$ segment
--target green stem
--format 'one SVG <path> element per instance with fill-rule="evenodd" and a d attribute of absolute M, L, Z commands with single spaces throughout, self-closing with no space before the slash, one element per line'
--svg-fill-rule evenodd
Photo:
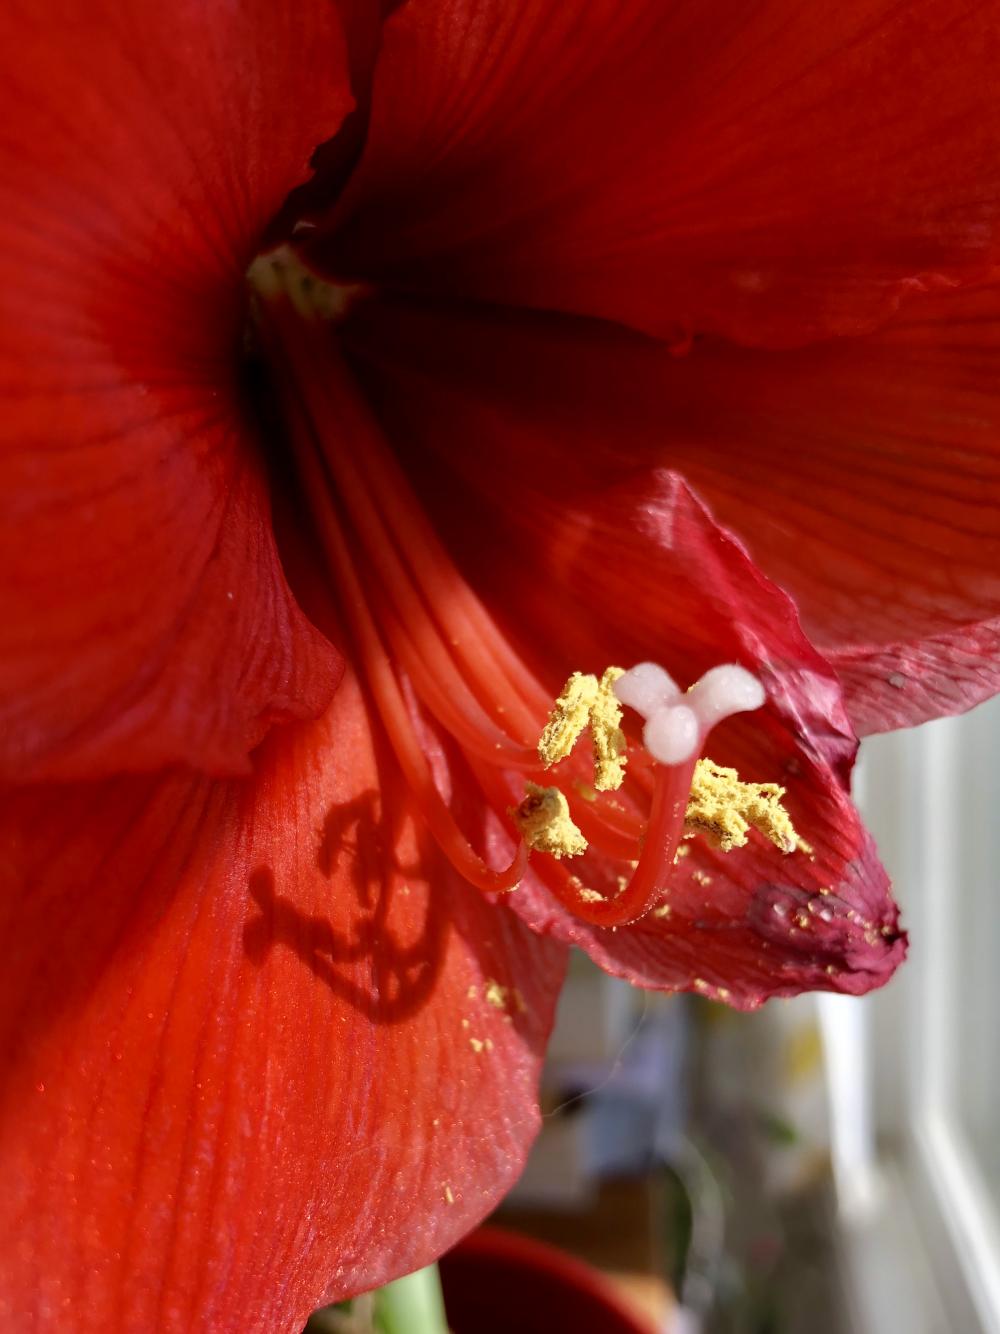
<path fill-rule="evenodd" d="M 437 1266 L 432 1265 L 392 1282 L 375 1293 L 375 1314 L 374 1325 L 379 1334 L 449 1334 Z"/>

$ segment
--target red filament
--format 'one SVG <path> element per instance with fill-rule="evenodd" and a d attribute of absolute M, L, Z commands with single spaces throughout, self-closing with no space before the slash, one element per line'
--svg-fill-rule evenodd
<path fill-rule="evenodd" d="M 509 865 L 496 870 L 471 846 L 436 784 L 403 683 L 434 722 L 456 742 L 489 803 L 502 815 L 521 798 L 526 780 L 547 783 L 535 745 L 551 706 L 552 694 L 534 677 L 455 566 L 365 403 L 344 370 L 332 328 L 301 318 L 285 298 L 267 300 L 259 329 L 275 371 L 299 473 L 354 645 L 356 659 L 405 777 L 436 841 L 455 869 L 483 893 L 513 889 L 527 869 L 528 848 L 511 829 L 515 850 Z M 629 755 L 631 809 L 608 797 L 585 797 L 593 776 L 584 746 L 561 763 L 560 780 L 576 824 L 595 851 L 635 866 L 621 892 L 597 901 L 565 867 L 544 856 L 533 867 L 569 912 L 598 926 L 619 926 L 643 916 L 663 896 L 681 837 L 695 760 L 673 767 L 654 765 L 639 747 Z M 648 823 L 636 812 L 649 806 Z"/>

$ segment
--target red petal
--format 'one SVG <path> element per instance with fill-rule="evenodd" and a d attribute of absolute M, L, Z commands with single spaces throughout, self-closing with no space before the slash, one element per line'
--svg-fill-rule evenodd
<path fill-rule="evenodd" d="M 4 799 L 4 938 L 12 943 L 0 984 L 4 1055 L 1 1229 L 10 1240 L 0 1261 L 0 1324 L 21 1331 L 51 1329 L 71 1309 L 73 1326 L 86 1334 L 141 1330 L 298 1331 L 315 1305 L 380 1283 L 431 1260 L 487 1213 L 516 1176 L 537 1126 L 536 1081 L 563 966 L 563 947 L 537 938 L 508 911 L 461 884 L 425 840 L 380 737 L 372 740 L 358 686 L 349 676 L 322 722 L 273 736 L 258 755 L 252 779 L 221 782 L 181 776 L 39 789 Z"/>
<path fill-rule="evenodd" d="M 398 429 L 407 430 L 418 412 L 433 417 L 438 450 L 475 438 L 494 469 L 493 486 L 530 484 L 564 494 L 592 495 L 627 475 L 665 464 L 680 470 L 709 502 L 718 518 L 746 540 L 759 566 L 794 595 L 807 633 L 841 672 L 854 727 L 866 733 L 955 712 L 988 697 L 1000 684 L 1000 324 L 1000 288 L 990 287 L 916 301 L 901 319 L 865 339 L 837 340 L 792 351 L 750 351 L 716 339 L 697 339 L 687 357 L 672 357 L 658 344 L 578 321 L 454 317 L 372 303 L 359 309 L 350 335 L 388 415 L 395 397 L 407 405 Z"/>
<path fill-rule="evenodd" d="M 794 0 L 749 5 L 707 0 L 665 5 L 659 0 L 596 0 L 586 5 L 554 6 L 541 0 L 413 0 L 387 23 L 377 72 L 369 144 L 325 255 L 335 270 L 402 286 L 607 316 L 659 334 L 682 328 L 721 330 L 753 343 L 786 343 L 870 328 L 907 293 L 984 275 L 996 260 L 998 115 L 981 89 L 991 86 L 1000 53 L 997 29 L 988 8 L 961 0 L 851 0 L 822 15 Z"/>
<path fill-rule="evenodd" d="M 853 724 L 861 736 L 911 725 L 965 711 L 996 693 L 1000 680 L 1000 617 L 912 642 L 827 651 L 844 688 Z"/>
<path fill-rule="evenodd" d="M 673 378 L 689 370 L 691 405 L 674 458 L 724 522 L 740 531 L 763 568 L 794 595 L 809 635 L 841 673 L 854 726 L 863 734 L 908 725 L 968 708 L 995 693 L 1000 682 L 1000 288 L 990 287 L 922 299 L 877 335 L 780 354 L 753 354 L 719 346 L 698 348 Z"/>
<path fill-rule="evenodd" d="M 748 847 L 722 855 L 696 841 L 666 889 L 670 916 L 650 915 L 631 927 L 610 931 L 590 928 L 553 906 L 547 894 L 517 895 L 514 905 L 531 925 L 584 948 L 604 967 L 644 986 L 706 991 L 743 1008 L 753 1008 L 769 997 L 823 988 L 860 994 L 887 981 L 906 951 L 886 875 L 847 791 L 855 744 L 831 670 L 801 635 L 790 600 L 760 574 L 736 542 L 714 522 L 678 478 L 663 473 L 574 511 L 561 523 L 554 507 L 539 521 L 524 556 L 526 567 L 554 571 L 561 591 L 561 610 L 550 611 L 531 623 L 568 662 L 592 669 L 607 662 L 661 661 L 680 681 L 690 681 L 718 662 L 738 661 L 754 670 L 768 691 L 766 710 L 731 721 L 712 734 L 706 748 L 714 761 L 735 766 L 745 780 L 779 782 L 787 788 L 786 807 L 810 849 L 786 855 L 755 835 Z M 602 868 L 584 861 L 578 873 L 588 887 L 613 892 L 614 881 L 592 881 Z"/>
<path fill-rule="evenodd" d="M 5 129 L 0 154 L 7 199 L 0 220 L 0 389 L 6 402 L 0 427 L 0 559 L 7 573 L 1 608 L 1 772 L 12 778 L 91 775 L 179 760 L 217 770 L 246 769 L 245 754 L 274 719 L 320 712 L 335 682 L 336 658 L 296 609 L 282 576 L 269 527 L 268 505 L 235 371 L 247 263 L 287 191 L 304 176 L 311 148 L 336 128 L 349 105 L 339 24 L 327 4 L 289 10 L 261 0 L 206 7 L 198 0 L 153 7 L 138 0 L 100 0 L 82 12 L 74 0 L 52 0 L 37 6 L 5 6 L 0 21 Z"/>

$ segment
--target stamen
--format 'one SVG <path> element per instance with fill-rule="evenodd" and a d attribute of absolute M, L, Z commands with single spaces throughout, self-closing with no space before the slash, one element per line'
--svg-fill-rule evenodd
<path fill-rule="evenodd" d="M 765 693 L 759 682 L 738 665 L 727 665 L 709 672 L 679 703 L 676 685 L 664 670 L 647 662 L 623 674 L 613 685 L 616 695 L 647 718 L 643 740 L 657 764 L 649 824 L 635 871 L 618 896 L 598 904 L 577 900 L 573 910 L 580 916 L 603 926 L 623 925 L 645 915 L 660 897 L 669 880 L 687 818 L 697 756 L 711 727 L 725 716 L 762 705 Z M 743 787 L 749 792 L 752 785 L 739 785 L 727 790 L 740 796 L 740 811 L 752 811 L 787 844 L 787 835 L 774 815 L 773 785 L 760 785 L 760 790 L 744 797 Z M 711 828 L 729 836 L 730 846 L 738 846 L 731 821 L 726 824 L 714 809 L 696 807 L 694 815 L 712 816 Z M 718 780 L 706 778 L 705 785 L 721 798 Z M 705 774 L 714 774 L 714 765 Z"/>
<path fill-rule="evenodd" d="M 517 845 L 510 865 L 498 871 L 488 866 L 465 839 L 435 785 L 427 760 L 416 736 L 394 672 L 368 608 L 340 517 L 331 499 L 331 491 L 313 433 L 298 401 L 289 395 L 287 403 L 291 439 L 310 500 L 319 535 L 345 597 L 344 602 L 370 686 L 376 698 L 385 728 L 408 784 L 441 850 L 463 877 L 487 895 L 515 888 L 527 866 L 527 849 L 523 841 Z"/>
<path fill-rule="evenodd" d="M 545 767 L 549 768 L 569 755 L 579 737 L 587 726 L 598 694 L 598 682 L 595 676 L 574 672 L 569 678 L 556 700 L 549 718 L 538 742 L 538 753 Z"/>
<path fill-rule="evenodd" d="M 577 917 L 594 925 L 609 927 L 625 925 L 644 916 L 660 899 L 669 879 L 674 854 L 682 836 L 687 794 L 690 786 L 693 760 L 682 766 L 658 766 L 649 819 L 641 854 L 631 877 L 614 898 L 602 898 L 594 892 L 582 893 L 577 877 L 568 877 L 561 871 L 546 880 L 561 903 Z"/>
<path fill-rule="evenodd" d="M 531 745 L 547 706 L 546 694 L 448 556 L 365 403 L 342 379 L 336 347 L 293 316 L 284 296 L 313 321 L 335 319 L 342 311 L 311 290 L 312 279 L 274 266 L 256 284 L 265 312 L 261 331 L 283 374 L 293 445 L 362 669 L 409 788 L 441 849 L 460 873 L 486 894 L 513 888 L 525 870 L 529 848 L 552 856 L 544 877 L 555 895 L 578 917 L 607 928 L 634 921 L 662 900 L 684 832 L 703 832 L 721 848 L 742 847 L 752 826 L 787 851 L 797 839 L 774 784 L 741 784 L 735 773 L 698 759 L 706 734 L 722 717 L 763 703 L 763 687 L 736 664 L 715 668 L 685 695 L 661 666 L 645 662 L 627 672 L 611 666 L 599 677 L 574 672 L 553 708 L 536 749 Z M 509 866 L 494 870 L 469 843 L 427 763 L 413 710 L 425 710 L 458 744 L 474 780 L 495 812 L 507 809 L 521 837 Z M 588 849 L 633 865 L 635 873 L 604 898 L 557 864 Z M 623 784 L 627 751 L 621 724 L 623 703 L 643 715 L 645 748 L 634 749 L 630 798 L 622 803 L 595 798 Z M 564 760 L 568 793 L 531 781 Z M 594 779 L 582 754 L 571 754 L 582 732 L 590 728 Z M 528 793 L 516 808 L 507 807 L 520 780 Z"/>
<path fill-rule="evenodd" d="M 524 841 L 530 849 L 547 853 L 556 858 L 580 855 L 587 849 L 587 841 L 571 819 L 567 799 L 557 787 L 543 787 L 529 781 L 526 785 L 527 794 L 518 807 L 509 808 L 509 813 L 520 832 Z"/>
<path fill-rule="evenodd" d="M 593 744 L 595 775 L 594 786 L 599 791 L 613 791 L 620 788 L 624 780 L 624 769 L 627 758 L 625 737 L 621 729 L 622 708 L 614 692 L 614 685 L 624 674 L 623 669 L 612 666 L 605 670 L 599 683 L 597 697 L 591 709 L 590 721 Z"/>
<path fill-rule="evenodd" d="M 553 893 L 577 916 L 602 927 L 624 925 L 644 915 L 661 897 L 680 854 L 683 834 L 703 833 L 723 851 L 745 845 L 749 829 L 754 826 L 786 853 L 798 845 L 797 835 L 780 801 L 784 790 L 774 784 L 742 784 L 736 772 L 697 758 L 709 729 L 724 717 L 763 704 L 764 689 L 750 673 L 736 665 L 725 665 L 708 673 L 684 697 L 664 669 L 650 663 L 626 673 L 609 668 L 599 685 L 649 716 L 644 733 L 656 763 L 649 820 L 632 877 L 621 881 L 618 894 L 606 898 L 594 891 L 582 892 L 578 877 L 548 876 Z M 584 851 L 588 843 L 569 817 L 568 803 L 560 790 L 529 785 L 529 795 L 514 816 L 529 847 L 561 857 Z M 596 680 L 576 673 L 568 682 L 549 721 L 555 752 L 567 753 L 587 723 L 594 729 L 594 710 L 598 689 Z"/>
<path fill-rule="evenodd" d="M 774 783 L 757 784 L 741 782 L 736 770 L 717 765 L 703 757 L 695 767 L 685 818 L 685 832 L 701 833 L 724 852 L 747 844 L 749 828 L 754 827 L 782 851 L 788 853 L 795 851 L 799 844 L 798 836 L 790 819 L 781 802 L 785 789 Z"/>
<path fill-rule="evenodd" d="M 620 726 L 622 710 L 614 689 L 616 682 L 625 675 L 621 668 L 607 667 L 599 682 L 596 676 L 574 671 L 555 702 L 538 743 L 538 753 L 546 769 L 569 756 L 584 729 L 589 725 L 592 737 L 594 760 L 594 787 L 600 791 L 618 790 L 624 779 L 624 768 L 627 758 L 625 738 Z"/>

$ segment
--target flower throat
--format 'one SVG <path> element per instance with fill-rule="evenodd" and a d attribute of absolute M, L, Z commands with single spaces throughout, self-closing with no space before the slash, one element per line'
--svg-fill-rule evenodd
<path fill-rule="evenodd" d="M 721 719 L 764 703 L 764 690 L 750 673 L 735 664 L 714 668 L 685 694 L 657 664 L 607 669 L 601 677 L 574 672 L 556 702 L 512 646 L 447 553 L 371 411 L 344 371 L 335 326 L 356 294 L 331 289 L 283 249 L 256 261 L 249 276 L 256 298 L 258 335 L 276 381 L 295 463 L 355 650 L 354 658 L 418 808 L 443 853 L 462 878 L 488 896 L 516 889 L 535 853 L 533 868 L 567 911 L 594 925 L 615 927 L 637 920 L 663 901 L 683 838 L 698 831 L 724 850 L 744 844 L 753 825 L 786 853 L 799 845 L 775 784 L 741 784 L 735 773 L 699 758 L 707 734 Z M 457 820 L 427 752 L 428 726 L 457 745 L 473 778 L 508 834 L 506 865 L 477 851 Z M 610 893 L 592 889 L 563 863 L 591 852 L 623 869 Z M 644 718 L 642 743 L 629 744 L 621 727 L 623 704 Z M 591 734 L 591 761 L 576 742 L 585 730 Z M 545 782 L 553 767 L 559 767 L 559 787 Z"/>

